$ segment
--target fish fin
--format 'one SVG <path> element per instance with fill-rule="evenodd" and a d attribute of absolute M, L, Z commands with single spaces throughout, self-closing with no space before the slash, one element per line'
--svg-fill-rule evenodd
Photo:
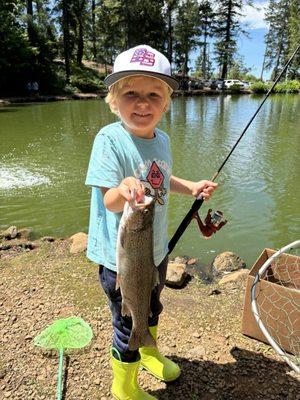
<path fill-rule="evenodd" d="M 130 318 L 131 314 L 130 310 L 124 301 L 122 301 L 121 314 L 123 316 L 129 316 Z"/>
<path fill-rule="evenodd" d="M 132 351 L 144 346 L 151 347 L 156 347 L 156 343 L 151 334 L 148 328 L 145 332 L 141 332 L 134 328 L 131 332 L 131 333 L 128 345 L 129 345 L 129 350 L 131 350 Z"/>
<path fill-rule="evenodd" d="M 119 236 L 120 242 L 120 244 L 122 248 L 124 248 L 125 238 L 125 229 L 122 229 L 121 233 L 120 231 L 120 238 Z"/>
<path fill-rule="evenodd" d="M 116 283 L 115 290 L 118 290 L 120 288 L 121 284 L 121 275 L 119 274 L 117 274 L 116 279 Z"/>
<path fill-rule="evenodd" d="M 155 266 L 155 268 L 153 276 L 153 288 L 157 286 L 158 284 L 159 286 L 160 281 L 159 276 L 159 272 L 157 268 Z"/>

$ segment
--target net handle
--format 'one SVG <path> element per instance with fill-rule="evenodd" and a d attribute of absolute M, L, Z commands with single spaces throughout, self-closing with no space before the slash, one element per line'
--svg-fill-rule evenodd
<path fill-rule="evenodd" d="M 280 249 L 269 258 L 262 266 L 259 270 L 255 277 L 254 282 L 251 288 L 251 308 L 254 316 L 259 327 L 269 343 L 280 357 L 285 360 L 288 365 L 296 372 L 300 375 L 300 367 L 297 365 L 287 357 L 281 348 L 272 337 L 269 333 L 262 321 L 259 314 L 256 302 L 256 294 L 257 286 L 262 276 L 273 261 L 280 257 L 281 254 L 291 249 L 300 247 L 300 239 L 285 246 Z"/>

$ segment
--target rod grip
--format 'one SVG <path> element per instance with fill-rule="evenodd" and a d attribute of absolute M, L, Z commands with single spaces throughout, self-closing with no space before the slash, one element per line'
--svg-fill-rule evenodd
<path fill-rule="evenodd" d="M 199 198 L 194 201 L 191 208 L 182 221 L 171 239 L 168 244 L 168 254 L 170 254 L 173 250 L 176 244 L 184 232 L 186 228 L 187 228 L 193 217 L 194 213 L 198 211 L 203 203 L 204 199 L 203 198 Z"/>

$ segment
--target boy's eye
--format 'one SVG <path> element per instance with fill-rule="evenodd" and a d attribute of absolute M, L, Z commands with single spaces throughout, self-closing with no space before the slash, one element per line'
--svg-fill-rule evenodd
<path fill-rule="evenodd" d="M 152 92 L 150 94 L 151 97 L 160 97 L 160 95 L 158 93 Z"/>
<path fill-rule="evenodd" d="M 135 96 L 135 92 L 133 91 L 128 91 L 124 93 L 126 94 L 124 95 L 129 96 Z"/>

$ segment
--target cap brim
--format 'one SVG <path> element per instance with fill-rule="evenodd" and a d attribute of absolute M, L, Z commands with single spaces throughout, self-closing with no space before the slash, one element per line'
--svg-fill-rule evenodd
<path fill-rule="evenodd" d="M 168 85 L 172 90 L 176 90 L 179 88 L 179 84 L 177 80 L 174 78 L 168 75 L 163 74 L 154 72 L 143 71 L 133 70 L 127 70 L 129 71 L 124 71 L 113 73 L 109 75 L 104 79 L 104 83 L 109 87 L 124 78 L 137 75 L 148 76 L 150 76 L 158 79 L 162 81 Z"/>

